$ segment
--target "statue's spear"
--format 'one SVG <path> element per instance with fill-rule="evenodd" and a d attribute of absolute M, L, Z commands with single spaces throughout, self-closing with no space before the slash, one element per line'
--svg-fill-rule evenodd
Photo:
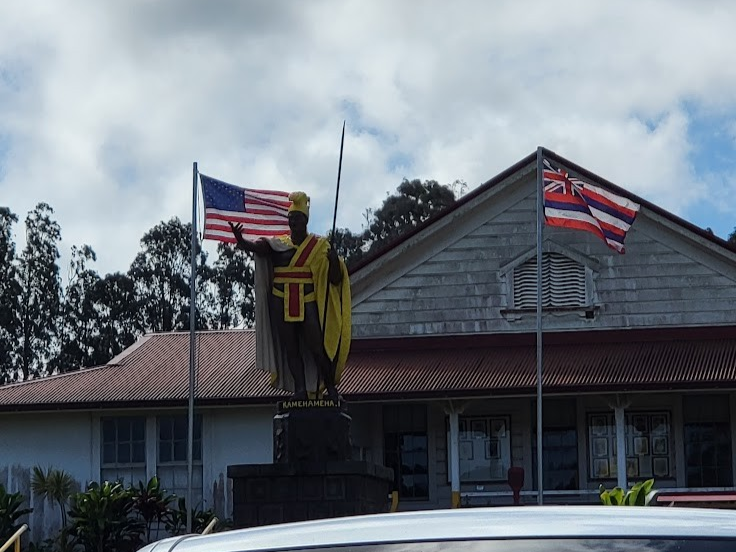
<path fill-rule="evenodd" d="M 337 177 L 336 194 L 333 218 L 332 232 L 330 238 L 330 249 L 332 250 L 335 245 L 336 219 L 338 205 L 340 184 L 342 160 L 343 156 L 343 152 L 345 132 L 345 120 L 343 124 L 340 149 L 339 161 Z M 324 305 L 322 327 L 324 335 L 326 332 L 326 324 L 329 295 L 329 284 L 326 292 Z"/>
<path fill-rule="evenodd" d="M 336 219 L 338 203 L 342 162 L 345 131 L 345 120 L 343 125 L 341 141 L 339 161 L 336 190 L 336 195 L 334 211 L 333 216 L 333 221 L 331 237 L 331 247 L 334 246 L 336 226 Z"/>

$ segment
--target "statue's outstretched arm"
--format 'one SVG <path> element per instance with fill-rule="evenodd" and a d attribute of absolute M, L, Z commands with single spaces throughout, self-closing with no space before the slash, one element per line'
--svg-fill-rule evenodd
<path fill-rule="evenodd" d="M 255 241 L 250 241 L 243 238 L 242 233 L 242 224 L 239 223 L 235 224 L 228 222 L 236 239 L 238 248 L 247 252 L 254 253 L 257 255 L 265 256 L 270 254 L 272 250 L 269 244 L 263 237 Z"/>

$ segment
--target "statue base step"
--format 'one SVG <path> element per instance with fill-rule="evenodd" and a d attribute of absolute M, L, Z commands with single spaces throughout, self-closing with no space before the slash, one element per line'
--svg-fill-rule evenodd
<path fill-rule="evenodd" d="M 285 464 L 228 465 L 227 474 L 233 483 L 233 523 L 235 528 L 239 528 L 357 515 L 389 512 L 390 503 L 389 495 L 394 476 L 391 469 L 361 461 L 343 461 L 300 465 L 296 466 Z"/>

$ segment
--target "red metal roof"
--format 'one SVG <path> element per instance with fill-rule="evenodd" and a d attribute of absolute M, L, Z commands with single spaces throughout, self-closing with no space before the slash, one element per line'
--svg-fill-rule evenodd
<path fill-rule="evenodd" d="M 544 388 L 547 393 L 598 392 L 710 388 L 736 388 L 736 327 L 646 332 L 569 332 L 545 336 L 544 357 Z M 340 389 L 346 400 L 459 397 L 523 394 L 533 395 L 536 384 L 536 349 L 531 334 L 511 335 L 407 338 L 355 341 Z M 0 410 L 25 410 L 156 405 L 185 405 L 188 395 L 189 333 L 150 334 L 105 366 L 0 387 Z M 272 403 L 285 395 L 270 388 L 268 375 L 255 368 L 253 330 L 199 332 L 198 337 L 198 372 L 196 397 L 199 404 L 249 404 Z"/>

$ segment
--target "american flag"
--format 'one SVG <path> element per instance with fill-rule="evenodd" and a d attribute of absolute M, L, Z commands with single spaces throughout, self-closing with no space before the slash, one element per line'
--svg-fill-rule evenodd
<path fill-rule="evenodd" d="M 640 205 L 628 199 L 569 175 L 566 171 L 555 167 L 545 158 L 543 171 L 544 189 L 544 210 L 546 223 L 551 226 L 557 226 L 584 230 L 596 234 L 610 247 L 620 253 L 625 253 L 624 238 L 634 221 Z"/>
<path fill-rule="evenodd" d="M 252 240 L 262 237 L 272 237 L 289 233 L 288 218 L 288 208 L 291 203 L 288 198 L 289 192 L 266 190 L 246 189 L 200 174 L 200 178 L 205 206 L 204 238 L 231 243 L 237 242 L 228 223 L 242 223 L 242 234 L 245 239 Z"/>

